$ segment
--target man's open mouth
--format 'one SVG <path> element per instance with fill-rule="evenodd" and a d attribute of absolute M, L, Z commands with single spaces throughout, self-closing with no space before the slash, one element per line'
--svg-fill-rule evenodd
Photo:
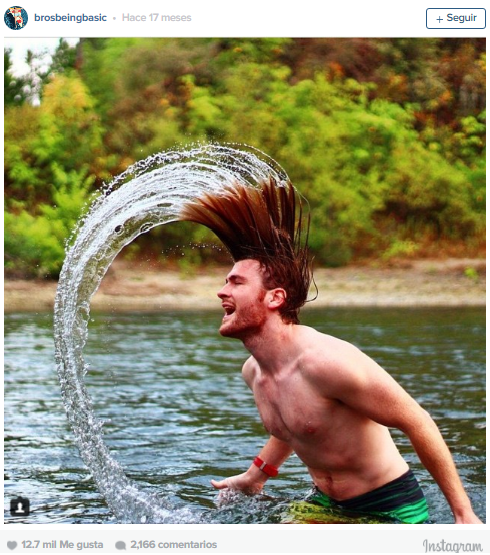
<path fill-rule="evenodd" d="M 224 318 L 225 318 L 231 315 L 235 312 L 235 307 L 228 305 L 222 305 L 225 312 Z"/>

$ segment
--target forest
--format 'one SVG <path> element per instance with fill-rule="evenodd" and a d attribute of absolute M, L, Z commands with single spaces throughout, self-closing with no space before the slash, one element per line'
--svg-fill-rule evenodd
<path fill-rule="evenodd" d="M 12 52 L 4 49 L 5 149 L 4 181 L 5 271 L 8 277 L 57 279 L 72 229 L 98 190 L 135 162 L 162 151 L 197 142 L 240 143 L 260 149 L 276 160 L 288 173 L 294 185 L 309 201 L 312 215 L 310 245 L 317 266 L 339 266 L 362 261 L 391 262 L 412 257 L 483 256 L 485 247 L 486 164 L 486 39 L 414 38 L 381 39 L 367 38 L 330 39 L 270 38 L 255 39 L 83 38 L 73 48 L 62 38 L 46 65 L 43 54 L 28 52 L 29 73 L 20 77 L 12 72 Z M 219 240 L 197 225 L 184 223 L 159 227 L 136 241 L 124 252 L 130 258 L 146 257 L 163 265 L 175 263 L 172 247 L 186 245 L 186 263 L 205 264 L 222 257 L 218 251 L 190 247 Z"/>

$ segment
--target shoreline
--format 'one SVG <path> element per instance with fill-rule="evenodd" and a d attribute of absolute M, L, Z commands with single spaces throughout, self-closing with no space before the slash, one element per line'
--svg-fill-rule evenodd
<path fill-rule="evenodd" d="M 396 267 L 352 266 L 332 269 L 319 268 L 314 271 L 315 282 L 318 288 L 318 299 L 306 305 L 304 309 L 334 307 L 452 307 L 465 306 L 484 307 L 486 303 L 486 259 L 459 259 L 433 260 L 404 261 Z M 202 269 L 187 273 L 171 270 L 162 270 L 116 260 L 109 269 L 91 303 L 91 310 L 117 312 L 132 311 L 191 310 L 221 310 L 220 301 L 216 296 L 230 267 Z M 38 280 L 4 280 L 4 313 L 53 311 L 57 283 Z M 312 288 L 310 298 L 314 297 L 316 289 Z"/>

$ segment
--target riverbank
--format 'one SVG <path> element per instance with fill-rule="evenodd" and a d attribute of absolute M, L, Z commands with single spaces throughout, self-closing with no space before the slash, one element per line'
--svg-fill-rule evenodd
<path fill-rule="evenodd" d="M 318 298 L 306 307 L 376 306 L 484 306 L 486 299 L 486 265 L 484 259 L 448 259 L 443 261 L 437 260 L 420 260 L 401 263 L 396 267 L 352 266 L 334 269 L 315 269 L 315 281 L 318 288 Z M 92 311 L 157 311 L 166 309 L 179 310 L 204 310 L 221 308 L 215 293 L 220 289 L 229 268 L 200 269 L 194 273 L 158 270 L 117 260 L 110 268 L 92 302 Z M 57 283 L 37 280 L 5 280 L 4 312 L 49 311 L 53 309 Z"/>

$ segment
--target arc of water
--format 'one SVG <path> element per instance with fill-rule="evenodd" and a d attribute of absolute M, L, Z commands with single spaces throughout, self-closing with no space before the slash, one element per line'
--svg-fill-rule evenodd
<path fill-rule="evenodd" d="M 84 379 L 87 370 L 82 352 L 87 340 L 90 303 L 111 263 L 121 250 L 138 236 L 154 227 L 176 221 L 183 205 L 206 192 L 217 192 L 237 182 L 253 188 L 262 180 L 272 177 L 279 183 L 289 179 L 283 169 L 263 153 L 250 147 L 237 148 L 232 145 L 215 145 L 211 144 L 157 154 L 135 164 L 104 189 L 75 229 L 61 272 L 56 295 L 54 317 L 55 352 L 63 402 L 83 460 L 89 468 L 100 491 L 118 520 L 126 522 L 172 522 L 173 517 L 162 501 L 146 493 L 128 478 L 103 441 L 102 424 L 95 416 Z"/>

